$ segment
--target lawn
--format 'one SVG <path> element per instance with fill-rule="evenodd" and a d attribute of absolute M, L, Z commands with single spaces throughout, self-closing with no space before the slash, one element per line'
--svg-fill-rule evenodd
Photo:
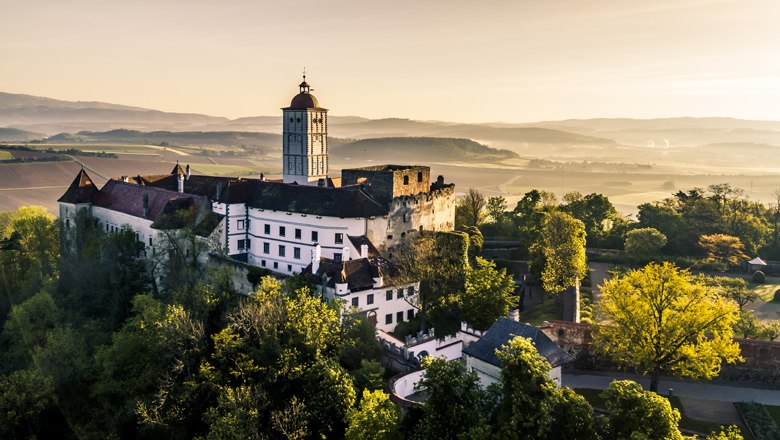
<path fill-rule="evenodd" d="M 0 150 L 0 160 L 10 160 L 14 158 L 14 156 L 8 151 Z"/>
<path fill-rule="evenodd" d="M 775 279 L 768 279 L 766 284 L 756 284 L 750 283 L 750 287 L 752 291 L 758 294 L 759 298 L 765 302 L 769 302 L 773 301 L 776 291 L 780 290 L 780 284 L 772 283 L 778 281 Z"/>
<path fill-rule="evenodd" d="M 764 405 L 767 410 L 772 418 L 779 427 L 780 425 L 780 406 Z"/>
<path fill-rule="evenodd" d="M 520 317 L 520 321 L 536 326 L 540 325 L 543 321 L 558 320 L 562 319 L 563 306 L 562 301 L 556 301 L 549 295 L 545 295 L 544 300 L 537 305 L 527 310 L 521 312 Z"/>

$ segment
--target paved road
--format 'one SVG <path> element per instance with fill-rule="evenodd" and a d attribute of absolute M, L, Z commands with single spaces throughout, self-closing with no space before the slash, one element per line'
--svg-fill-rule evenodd
<path fill-rule="evenodd" d="M 599 286 L 603 285 L 604 281 L 610 277 L 606 271 L 614 266 L 614 265 L 610 263 L 590 262 L 589 265 L 589 271 L 593 298 L 593 302 L 596 303 L 600 295 L 600 290 Z"/>
<path fill-rule="evenodd" d="M 765 404 L 774 405 L 780 405 L 780 390 L 775 390 L 710 383 L 699 383 L 687 382 L 671 379 L 662 379 L 659 383 L 659 390 L 660 394 L 666 394 L 670 388 L 674 390 L 674 395 L 684 398 L 686 397 L 698 399 L 729 402 L 746 401 L 754 401 Z M 630 379 L 642 384 L 646 389 L 649 385 L 649 378 L 634 375 L 619 373 L 609 373 L 582 371 L 565 371 L 563 375 L 563 385 L 573 388 L 604 389 L 614 380 Z"/>

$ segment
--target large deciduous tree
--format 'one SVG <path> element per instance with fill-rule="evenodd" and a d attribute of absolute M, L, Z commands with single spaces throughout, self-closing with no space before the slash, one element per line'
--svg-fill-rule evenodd
<path fill-rule="evenodd" d="M 507 274 L 505 269 L 497 269 L 494 262 L 477 257 L 474 266 L 466 271 L 465 284 L 465 291 L 457 297 L 461 319 L 481 331 L 487 330 L 499 317 L 507 315 L 509 308 L 517 304 L 517 298 L 514 294 L 515 284 L 511 276 Z"/>
<path fill-rule="evenodd" d="M 638 261 L 647 261 L 656 258 L 667 241 L 667 237 L 655 228 L 641 228 L 629 231 L 626 235 L 624 246 L 627 256 L 633 260 Z"/>
<path fill-rule="evenodd" d="M 699 245 L 704 251 L 708 259 L 719 263 L 723 265 L 725 269 L 730 266 L 736 266 L 748 258 L 745 252 L 745 246 L 738 237 L 722 234 L 701 235 L 699 241 Z"/>
<path fill-rule="evenodd" d="M 690 274 L 669 263 L 658 264 L 650 263 L 642 269 L 634 270 L 605 282 L 597 309 L 600 320 L 605 323 L 594 332 L 594 349 L 610 357 L 618 363 L 642 373 L 651 375 L 651 391 L 657 391 L 660 373 L 667 373 L 682 377 L 711 378 L 717 375 L 723 362 L 732 363 L 740 360 L 739 347 L 732 339 L 733 333 L 732 326 L 739 319 L 738 306 L 701 285 L 694 282 Z"/>
<path fill-rule="evenodd" d="M 586 232 L 582 222 L 563 212 L 555 211 L 546 215 L 538 239 L 531 248 L 531 269 L 534 274 L 541 282 L 542 287 L 549 293 L 561 293 L 570 287 L 574 287 L 574 321 L 579 323 L 579 303 L 580 299 L 579 290 L 580 281 L 587 273 L 587 267 L 585 249 Z"/>
<path fill-rule="evenodd" d="M 478 226 L 484 222 L 485 218 L 485 213 L 486 201 L 484 196 L 477 190 L 470 188 L 468 193 L 464 197 L 460 199 L 456 207 L 456 228 L 460 229 L 466 226 Z"/>
<path fill-rule="evenodd" d="M 678 410 L 672 407 L 669 400 L 653 392 L 646 391 L 636 382 L 624 380 L 622 381 L 613 381 L 602 394 L 605 400 L 606 408 L 610 413 L 608 428 L 610 438 L 625 439 L 670 440 L 684 440 L 678 426 L 681 416 Z"/>

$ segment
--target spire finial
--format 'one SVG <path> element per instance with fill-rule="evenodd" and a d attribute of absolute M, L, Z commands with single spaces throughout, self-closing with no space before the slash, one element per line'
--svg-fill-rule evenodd
<path fill-rule="evenodd" d="M 306 69 L 304 65 L 303 72 L 303 80 L 305 83 L 306 77 Z"/>

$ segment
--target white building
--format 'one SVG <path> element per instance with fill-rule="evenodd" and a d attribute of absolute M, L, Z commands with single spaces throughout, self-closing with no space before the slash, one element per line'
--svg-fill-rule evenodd
<path fill-rule="evenodd" d="M 463 355 L 468 371 L 477 373 L 482 386 L 486 387 L 493 383 L 500 382 L 501 362 L 496 355 L 496 350 L 507 344 L 512 339 L 517 336 L 529 338 L 541 356 L 545 358 L 551 365 L 549 376 L 557 386 L 561 386 L 561 369 L 564 364 L 571 361 L 572 357 L 557 345 L 541 331 L 536 327 L 518 322 L 515 320 L 501 317 L 483 335 L 479 340 L 467 346 L 463 351 Z"/>
<path fill-rule="evenodd" d="M 366 258 L 360 246 L 365 243 L 376 254 L 373 261 L 385 254 L 391 259 L 394 245 L 416 231 L 451 231 L 454 227 L 454 184 L 446 183 L 441 175 L 431 183 L 429 166 L 387 165 L 342 170 L 340 178 L 328 177 L 327 110 L 320 107 L 304 78 L 298 93 L 283 111 L 282 181 L 269 181 L 262 177 L 255 179 L 194 175 L 177 164 L 170 174 L 114 178 L 99 190 L 83 169 L 60 200 L 61 219 L 67 228 L 77 209 L 85 209 L 110 231 L 125 225 L 133 229 L 152 253 L 162 224 L 158 220 L 161 214 L 185 208 L 195 210 L 199 231 L 217 241 L 224 253 L 235 260 L 286 275 L 298 273 L 322 259 L 337 263 Z M 414 315 L 413 308 L 404 300 L 386 300 L 388 290 L 417 288 L 413 285 L 385 286 L 388 282 L 372 287 L 375 292 L 362 285 L 334 295 L 346 298 L 349 304 L 356 300 L 360 309 L 367 313 L 372 312 L 372 305 L 382 303 L 388 312 L 373 310 L 380 328 L 393 328 L 400 320 L 401 311 L 405 321 Z M 322 290 L 329 296 L 331 286 L 327 285 Z"/>

